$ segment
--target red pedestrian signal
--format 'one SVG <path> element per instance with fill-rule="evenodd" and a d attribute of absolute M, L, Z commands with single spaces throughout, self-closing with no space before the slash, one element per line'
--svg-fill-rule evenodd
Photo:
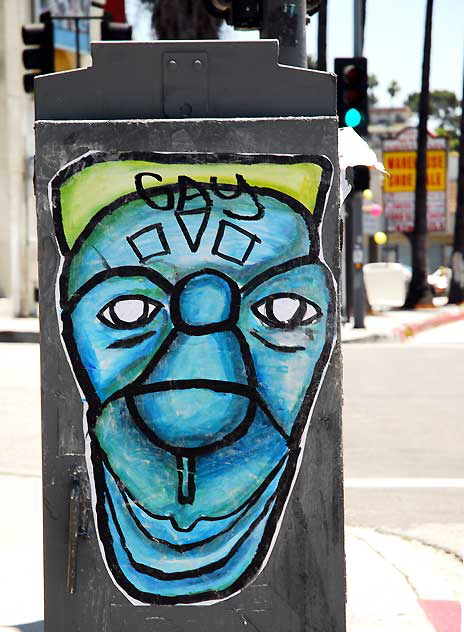
<path fill-rule="evenodd" d="M 368 88 L 367 59 L 363 57 L 353 57 L 351 58 L 335 58 L 335 72 L 337 76 L 337 108 L 339 120 L 340 127 L 348 126 L 352 127 L 361 135 L 368 135 Z"/>

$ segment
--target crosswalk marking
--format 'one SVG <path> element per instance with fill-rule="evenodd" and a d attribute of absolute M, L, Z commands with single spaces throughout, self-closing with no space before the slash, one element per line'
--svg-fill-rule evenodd
<path fill-rule="evenodd" d="M 345 478 L 345 488 L 352 489 L 395 489 L 393 488 L 430 489 L 464 488 L 464 478 Z"/>

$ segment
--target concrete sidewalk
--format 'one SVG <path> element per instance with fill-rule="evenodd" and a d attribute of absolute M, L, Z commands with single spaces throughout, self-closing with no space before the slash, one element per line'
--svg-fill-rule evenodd
<path fill-rule="evenodd" d="M 396 309 L 365 316 L 365 328 L 354 329 L 352 322 L 342 325 L 342 343 L 361 342 L 393 342 L 404 341 L 422 331 L 453 322 L 464 320 L 464 305 L 438 305 L 430 308 L 421 308 L 414 310 L 406 310 Z"/>

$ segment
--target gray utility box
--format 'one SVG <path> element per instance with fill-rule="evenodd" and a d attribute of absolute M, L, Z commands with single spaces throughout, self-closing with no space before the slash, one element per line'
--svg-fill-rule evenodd
<path fill-rule="evenodd" d="M 329 74 L 277 65 L 277 42 L 235 42 L 103 43 L 92 45 L 92 68 L 41 77 L 36 82 L 36 181 L 39 241 L 43 419 L 46 632 L 209 631 L 265 630 L 269 632 L 345 631 L 341 435 L 341 373 L 337 287 L 339 272 L 339 202 L 335 78 Z"/>

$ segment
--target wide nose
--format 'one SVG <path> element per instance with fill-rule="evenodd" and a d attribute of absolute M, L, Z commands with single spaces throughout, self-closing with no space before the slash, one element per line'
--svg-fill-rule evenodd
<path fill-rule="evenodd" d="M 183 455 L 208 451 L 235 440 L 245 432 L 254 415 L 255 406 L 249 382 L 249 360 L 238 331 L 235 326 L 239 307 L 239 297 L 233 284 L 219 275 L 207 273 L 189 277 L 181 282 L 171 303 L 172 317 L 178 334 L 138 391 L 132 397 L 132 407 L 139 422 L 153 440 L 174 453 Z"/>
<path fill-rule="evenodd" d="M 172 321 L 177 329 L 194 336 L 227 330 L 236 324 L 239 315 L 240 299 L 240 293 L 237 285 L 224 275 L 213 270 L 205 272 L 192 274 L 186 277 L 177 284 L 172 295 L 170 308 Z"/>

